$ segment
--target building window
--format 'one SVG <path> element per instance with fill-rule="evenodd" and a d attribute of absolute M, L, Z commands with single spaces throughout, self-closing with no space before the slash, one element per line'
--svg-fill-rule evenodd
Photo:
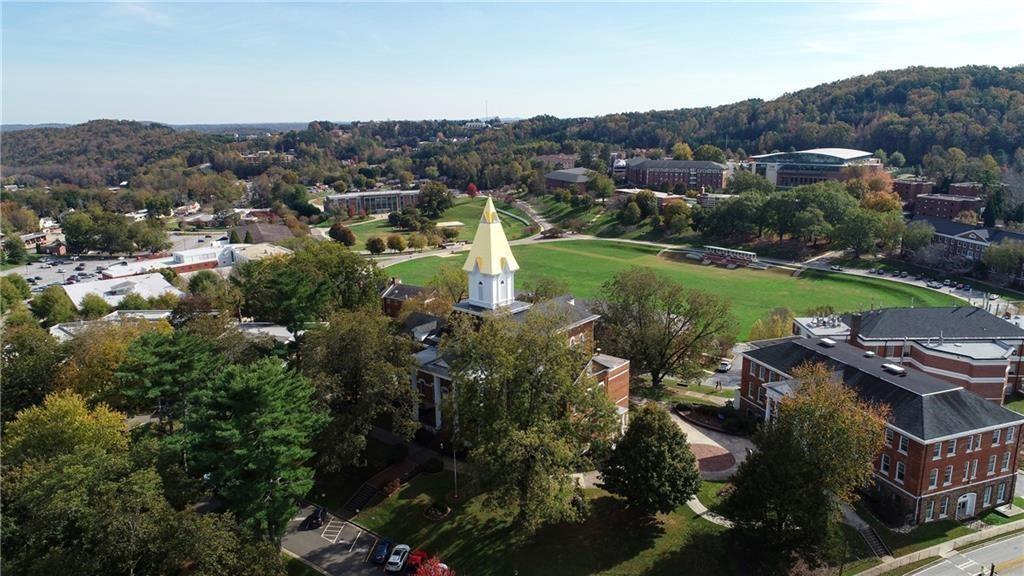
<path fill-rule="evenodd" d="M 997 456 L 993 454 L 989 458 L 987 470 L 987 475 L 991 475 L 995 473 Z"/>
<path fill-rule="evenodd" d="M 1006 438 L 1006 442 L 1009 443 L 1014 441 L 1015 432 L 1016 428 L 1015 427 L 1011 427 L 1007 429 Z"/>
<path fill-rule="evenodd" d="M 1011 455 L 1011 451 L 1006 451 L 1003 456 L 1001 468 L 1002 471 L 1008 471 L 1010 466 Z"/>
<path fill-rule="evenodd" d="M 1006 483 L 1004 482 L 998 485 L 996 503 L 1002 503 L 1005 498 L 1005 493 Z"/>
<path fill-rule="evenodd" d="M 947 485 L 951 484 L 952 480 L 953 470 L 953 465 L 948 465 L 945 470 L 943 478 L 943 485 Z"/>
<path fill-rule="evenodd" d="M 763 385 L 759 385 L 758 388 L 758 393 L 757 402 L 763 404 L 765 401 L 765 388 Z"/>
<path fill-rule="evenodd" d="M 880 462 L 880 473 L 884 474 L 884 475 L 888 476 L 889 472 L 890 464 L 890 459 L 888 454 L 882 454 Z"/>
<path fill-rule="evenodd" d="M 756 376 L 756 366 L 753 362 L 749 362 L 749 374 L 752 376 Z"/>
<path fill-rule="evenodd" d="M 973 459 L 971 469 L 971 473 L 970 477 L 972 480 L 976 478 L 977 474 L 978 464 L 978 459 Z"/>
<path fill-rule="evenodd" d="M 902 483 L 904 479 L 905 471 L 905 465 L 902 461 L 898 461 L 896 465 L 895 476 L 894 478 L 897 482 Z"/>
<path fill-rule="evenodd" d="M 930 471 L 929 482 L 929 488 L 933 489 L 937 487 L 938 481 L 938 469 L 933 469 Z"/>
<path fill-rule="evenodd" d="M 994 430 L 992 434 L 992 445 L 994 446 L 998 446 L 1000 442 L 1001 430 Z"/>
<path fill-rule="evenodd" d="M 907 454 L 909 447 L 909 439 L 905 436 L 900 435 L 899 447 L 898 449 L 901 454 Z"/>
<path fill-rule="evenodd" d="M 986 507 L 990 505 L 992 492 L 992 486 L 990 485 L 985 488 L 984 492 L 983 501 L 983 507 Z"/>
<path fill-rule="evenodd" d="M 970 462 L 965 462 L 964 464 L 964 468 L 962 480 L 963 482 L 967 482 L 969 480 L 970 472 Z"/>
<path fill-rule="evenodd" d="M 956 453 L 957 439 L 953 439 L 949 440 L 947 451 L 947 456 L 954 456 Z"/>
<path fill-rule="evenodd" d="M 887 428 L 885 431 L 885 442 L 886 446 L 892 446 L 893 436 L 894 438 L 894 433 L 892 429 Z"/>
<path fill-rule="evenodd" d="M 940 442 L 933 445 L 933 450 L 932 459 L 937 460 L 941 458 L 942 443 Z"/>
<path fill-rule="evenodd" d="M 942 498 L 939 514 L 939 518 L 943 518 L 947 516 L 948 512 L 949 499 L 947 495 Z"/>
<path fill-rule="evenodd" d="M 972 436 L 968 436 L 967 439 L 967 447 L 965 451 L 970 452 L 974 450 L 974 437 Z"/>
<path fill-rule="evenodd" d="M 980 433 L 975 435 L 975 442 L 974 444 L 975 450 L 980 450 L 982 446 L 982 433 L 981 435 Z"/>

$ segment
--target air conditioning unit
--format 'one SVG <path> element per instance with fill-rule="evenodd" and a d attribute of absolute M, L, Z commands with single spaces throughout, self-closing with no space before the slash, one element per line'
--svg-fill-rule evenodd
<path fill-rule="evenodd" d="M 883 370 L 892 374 L 902 376 L 906 376 L 906 369 L 898 365 L 890 363 L 887 363 L 882 365 Z"/>
<path fill-rule="evenodd" d="M 822 338 L 820 342 L 822 346 L 831 348 L 836 346 L 837 342 L 836 341 L 829 338 Z"/>
<path fill-rule="evenodd" d="M 872 358 L 876 356 L 875 352 L 871 351 L 867 351 L 864 353 L 864 357 L 868 358 Z"/>

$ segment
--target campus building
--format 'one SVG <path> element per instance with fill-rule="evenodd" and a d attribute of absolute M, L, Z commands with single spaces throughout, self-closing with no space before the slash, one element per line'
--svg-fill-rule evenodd
<path fill-rule="evenodd" d="M 759 342 L 743 354 L 742 377 L 738 403 L 741 410 L 769 421 L 777 416 L 776 408 L 784 397 L 797 391 L 801 383 L 793 378 L 794 368 L 807 363 L 824 363 L 832 372 L 832 378 L 853 390 L 862 401 L 887 405 L 891 410 L 885 433 L 885 447 L 874 463 L 874 481 L 868 492 L 904 523 L 913 525 L 945 519 L 965 520 L 1012 501 L 1024 416 L 987 401 L 963 388 L 919 370 L 910 370 L 863 349 L 830 339 L 792 337 Z"/>
<path fill-rule="evenodd" d="M 842 148 L 818 148 L 793 152 L 781 152 L 751 156 L 745 168 L 764 177 L 770 182 L 781 188 L 792 187 L 830 180 L 842 181 L 847 179 L 847 169 L 856 167 L 869 174 L 881 172 L 883 168 L 881 161 L 873 156 L 871 152 Z"/>
<path fill-rule="evenodd" d="M 932 242 L 944 246 L 946 256 L 951 259 L 957 259 L 961 258 L 971 262 L 982 260 L 988 247 L 992 245 L 998 245 L 1008 241 L 1015 242 L 1024 242 L 1024 233 L 1017 232 L 998 227 L 987 228 L 980 225 L 967 224 L 947 219 L 920 215 L 914 217 L 913 222 L 925 222 L 931 225 L 935 231 Z M 1024 281 L 1024 269 L 1013 279 L 1018 282 Z"/>
<path fill-rule="evenodd" d="M 960 306 L 955 307 L 887 308 L 837 316 L 794 319 L 794 333 L 809 338 L 825 337 L 846 342 L 903 367 L 923 372 L 963 388 L 993 403 L 1002 404 L 1005 396 L 1015 389 L 1024 391 L 1022 355 L 1024 351 L 1024 330 L 1014 324 L 980 308 Z"/>
<path fill-rule="evenodd" d="M 948 194 L 923 194 L 916 197 L 913 209 L 915 215 L 947 219 L 952 219 L 962 212 L 968 211 L 979 212 L 982 204 L 980 197 Z"/>
<path fill-rule="evenodd" d="M 902 202 L 908 205 L 912 204 L 918 196 L 932 193 L 934 182 L 925 177 L 909 176 L 904 176 L 894 180 L 892 186 L 894 192 L 898 194 Z"/>
<path fill-rule="evenodd" d="M 400 212 L 407 207 L 413 207 L 418 204 L 420 191 L 416 190 L 377 190 L 328 195 L 325 199 L 324 204 L 326 212 L 334 214 L 346 214 L 351 209 L 354 214 L 364 213 L 369 214 L 384 214 L 392 212 Z"/>
<path fill-rule="evenodd" d="M 545 175 L 545 187 L 548 192 L 561 188 L 565 188 L 576 194 L 581 194 L 586 192 L 586 187 L 588 183 L 594 176 L 594 172 L 587 168 L 570 168 L 555 170 Z"/>
<path fill-rule="evenodd" d="M 595 344 L 594 327 L 599 317 L 583 301 L 567 295 L 537 303 L 521 300 L 515 286 L 515 274 L 519 267 L 503 230 L 492 201 L 489 197 L 463 269 L 468 274 L 467 297 L 454 305 L 452 314 L 465 314 L 483 319 L 503 314 L 517 321 L 525 320 L 527 313 L 554 315 L 563 320 L 559 329 L 566 337 L 570 346 L 578 347 L 588 353 L 590 358 L 581 368 L 581 374 L 589 374 L 605 391 L 608 397 L 616 406 L 622 428 L 627 423 L 629 388 L 629 364 L 627 360 L 600 353 Z M 448 319 L 414 311 L 405 321 L 404 327 L 420 348 L 415 357 L 412 385 L 419 398 L 417 419 L 425 429 L 435 432 L 442 430 L 446 421 L 443 412 L 444 399 L 451 390 L 451 359 L 443 354 L 440 345 L 445 335 Z M 382 294 L 384 310 L 394 315 L 408 299 L 428 294 L 424 289 L 396 281 L 391 282 Z"/>
<path fill-rule="evenodd" d="M 625 178 L 631 186 L 645 186 L 674 187 L 678 184 L 684 185 L 686 190 L 717 189 L 724 189 L 730 169 L 727 165 L 709 161 L 675 160 L 657 160 L 634 158 L 626 161 Z"/>

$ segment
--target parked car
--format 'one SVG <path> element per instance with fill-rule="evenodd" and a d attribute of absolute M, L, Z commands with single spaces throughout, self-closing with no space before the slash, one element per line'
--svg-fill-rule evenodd
<path fill-rule="evenodd" d="M 841 266 L 837 265 L 834 265 L 830 266 L 830 269 L 834 271 L 842 271 L 845 269 Z"/>
<path fill-rule="evenodd" d="M 46 288 L 47 287 L 41 286 L 35 286 L 31 288 L 31 292 L 34 293 L 39 293 L 43 292 Z"/>
<path fill-rule="evenodd" d="M 996 294 L 989 294 L 988 297 L 989 300 L 996 300 L 1000 297 Z"/>
<path fill-rule="evenodd" d="M 69 257 L 71 261 L 76 261 L 80 259 L 81 258 L 77 255 L 73 255 Z"/>
<path fill-rule="evenodd" d="M 421 564 L 429 558 L 429 556 L 425 551 L 417 549 L 410 554 L 406 564 L 407 574 L 411 575 L 415 575 Z"/>
<path fill-rule="evenodd" d="M 898 275 L 902 278 L 907 278 L 909 274 L 905 271 L 900 271 Z"/>
<path fill-rule="evenodd" d="M 323 526 L 327 519 L 327 512 L 325 508 L 319 506 L 314 509 L 314 511 L 304 520 L 305 528 L 311 530 Z"/>
<path fill-rule="evenodd" d="M 728 372 L 732 367 L 732 360 L 728 359 L 722 359 L 719 364 L 717 370 L 719 372 Z"/>
<path fill-rule="evenodd" d="M 384 538 L 378 541 L 373 553 L 372 559 L 375 564 L 384 564 L 387 562 L 393 542 L 389 539 Z"/>
<path fill-rule="evenodd" d="M 951 285 L 951 281 L 947 279 L 942 281 L 942 285 L 945 286 L 949 286 Z"/>
<path fill-rule="evenodd" d="M 410 553 L 410 547 L 404 544 L 400 544 L 395 546 L 385 566 L 385 572 L 400 573 L 403 569 Z"/>
<path fill-rule="evenodd" d="M 226 241 L 229 239 L 228 236 L 223 236 L 217 239 L 219 241 Z"/>

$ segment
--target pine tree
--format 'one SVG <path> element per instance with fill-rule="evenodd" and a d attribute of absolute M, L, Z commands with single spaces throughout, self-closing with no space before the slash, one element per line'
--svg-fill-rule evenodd
<path fill-rule="evenodd" d="M 310 441 L 323 427 L 327 417 L 314 408 L 313 387 L 306 379 L 290 371 L 276 358 L 267 358 L 248 366 L 232 365 L 192 395 L 189 412 L 185 415 L 184 423 L 187 433 L 184 438 L 193 467 L 190 471 L 208 475 L 210 483 L 224 499 L 228 506 L 253 533 L 271 541 L 279 540 L 288 521 L 298 509 L 296 502 L 313 487 L 313 470 L 304 464 L 314 454 L 308 447 Z"/>

